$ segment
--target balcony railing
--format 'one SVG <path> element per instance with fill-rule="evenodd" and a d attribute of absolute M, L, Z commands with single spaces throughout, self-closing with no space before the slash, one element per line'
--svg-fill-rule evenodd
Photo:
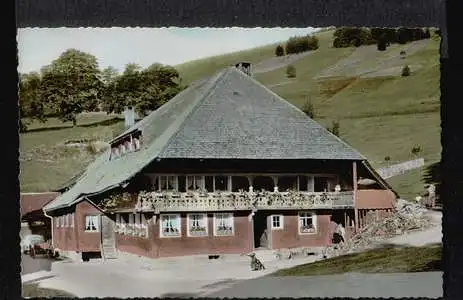
<path fill-rule="evenodd" d="M 320 209 L 345 208 L 354 206 L 354 199 L 352 190 L 343 192 L 221 192 L 210 193 L 196 192 L 179 193 L 177 192 L 144 192 L 139 194 L 137 204 L 135 208 L 138 211 L 171 212 L 177 211 L 223 211 L 227 210 L 274 209 Z"/>

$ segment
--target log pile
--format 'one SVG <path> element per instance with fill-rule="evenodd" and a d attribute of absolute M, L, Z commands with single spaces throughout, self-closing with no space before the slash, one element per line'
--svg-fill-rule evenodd
<path fill-rule="evenodd" d="M 390 215 L 379 220 L 376 219 L 376 214 L 373 212 L 367 214 L 366 226 L 362 228 L 348 240 L 344 243 L 327 247 L 323 253 L 325 258 L 352 253 L 362 250 L 376 247 L 388 238 L 408 232 L 416 230 L 421 230 L 431 226 L 431 221 L 426 215 L 426 208 L 422 205 L 399 199 L 394 209 Z"/>

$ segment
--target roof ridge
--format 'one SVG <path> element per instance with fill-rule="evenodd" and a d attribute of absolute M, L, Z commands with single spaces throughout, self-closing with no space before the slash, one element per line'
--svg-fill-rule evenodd
<path fill-rule="evenodd" d="M 303 111 L 293 104 L 283 98 L 274 92 L 263 84 L 258 81 L 250 76 L 248 76 L 243 73 L 243 76 L 246 76 L 256 84 L 262 88 L 266 89 L 268 92 L 275 96 L 279 100 L 284 103 L 291 108 L 297 111 L 302 114 L 308 119 L 310 120 L 323 130 L 343 144 L 359 154 L 363 159 L 367 158 L 363 155 L 357 150 L 339 137 L 335 135 L 321 125 L 313 119 L 307 116 Z"/>
<path fill-rule="evenodd" d="M 187 122 L 193 114 L 199 107 L 201 102 L 204 102 L 211 94 L 214 89 L 217 85 L 231 69 L 227 68 L 220 71 L 215 74 L 215 79 L 213 76 L 211 81 L 206 85 L 209 85 L 205 89 L 205 93 L 203 93 L 198 97 L 201 99 L 194 99 L 198 100 L 194 106 L 183 120 L 180 126 L 172 134 L 158 153 L 157 157 L 161 156 L 164 151 L 170 143 L 173 138 L 186 126 Z M 155 156 L 150 162 L 156 158 Z"/>

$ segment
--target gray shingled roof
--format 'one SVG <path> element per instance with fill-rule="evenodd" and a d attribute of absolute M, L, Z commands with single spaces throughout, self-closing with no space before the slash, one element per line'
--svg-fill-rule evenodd
<path fill-rule="evenodd" d="M 96 194 L 113 188 L 122 184 L 134 176 L 156 158 L 252 159 L 319 159 L 366 160 L 359 152 L 306 116 L 303 112 L 236 68 L 230 67 L 219 72 L 210 79 L 198 81 L 119 136 L 115 140 L 130 132 L 141 130 L 143 137 L 143 144 L 141 150 L 127 154 L 118 159 L 109 161 L 109 150 L 92 163 L 72 187 L 43 209 L 48 211 L 71 205 L 79 201 L 82 196 Z"/>

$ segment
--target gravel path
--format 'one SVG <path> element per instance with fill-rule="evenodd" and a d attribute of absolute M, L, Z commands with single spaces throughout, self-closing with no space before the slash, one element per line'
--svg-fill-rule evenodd
<path fill-rule="evenodd" d="M 282 68 L 294 63 L 299 60 L 313 53 L 315 51 L 308 51 L 303 53 L 287 55 L 279 57 L 275 57 L 268 59 L 262 61 L 256 64 L 253 68 L 253 73 L 256 74 L 269 72 L 278 69 Z"/>
<path fill-rule="evenodd" d="M 353 298 L 364 297 L 400 298 L 405 297 L 418 297 L 437 298 L 443 296 L 442 285 L 442 272 L 425 272 L 421 273 L 372 274 L 349 273 L 337 275 L 311 276 L 299 277 L 266 277 L 240 282 L 230 287 L 204 296 L 211 297 L 245 298 L 260 297 L 266 297 L 270 298 L 277 297 L 321 297 L 325 298 L 332 297 L 349 297 Z"/>

